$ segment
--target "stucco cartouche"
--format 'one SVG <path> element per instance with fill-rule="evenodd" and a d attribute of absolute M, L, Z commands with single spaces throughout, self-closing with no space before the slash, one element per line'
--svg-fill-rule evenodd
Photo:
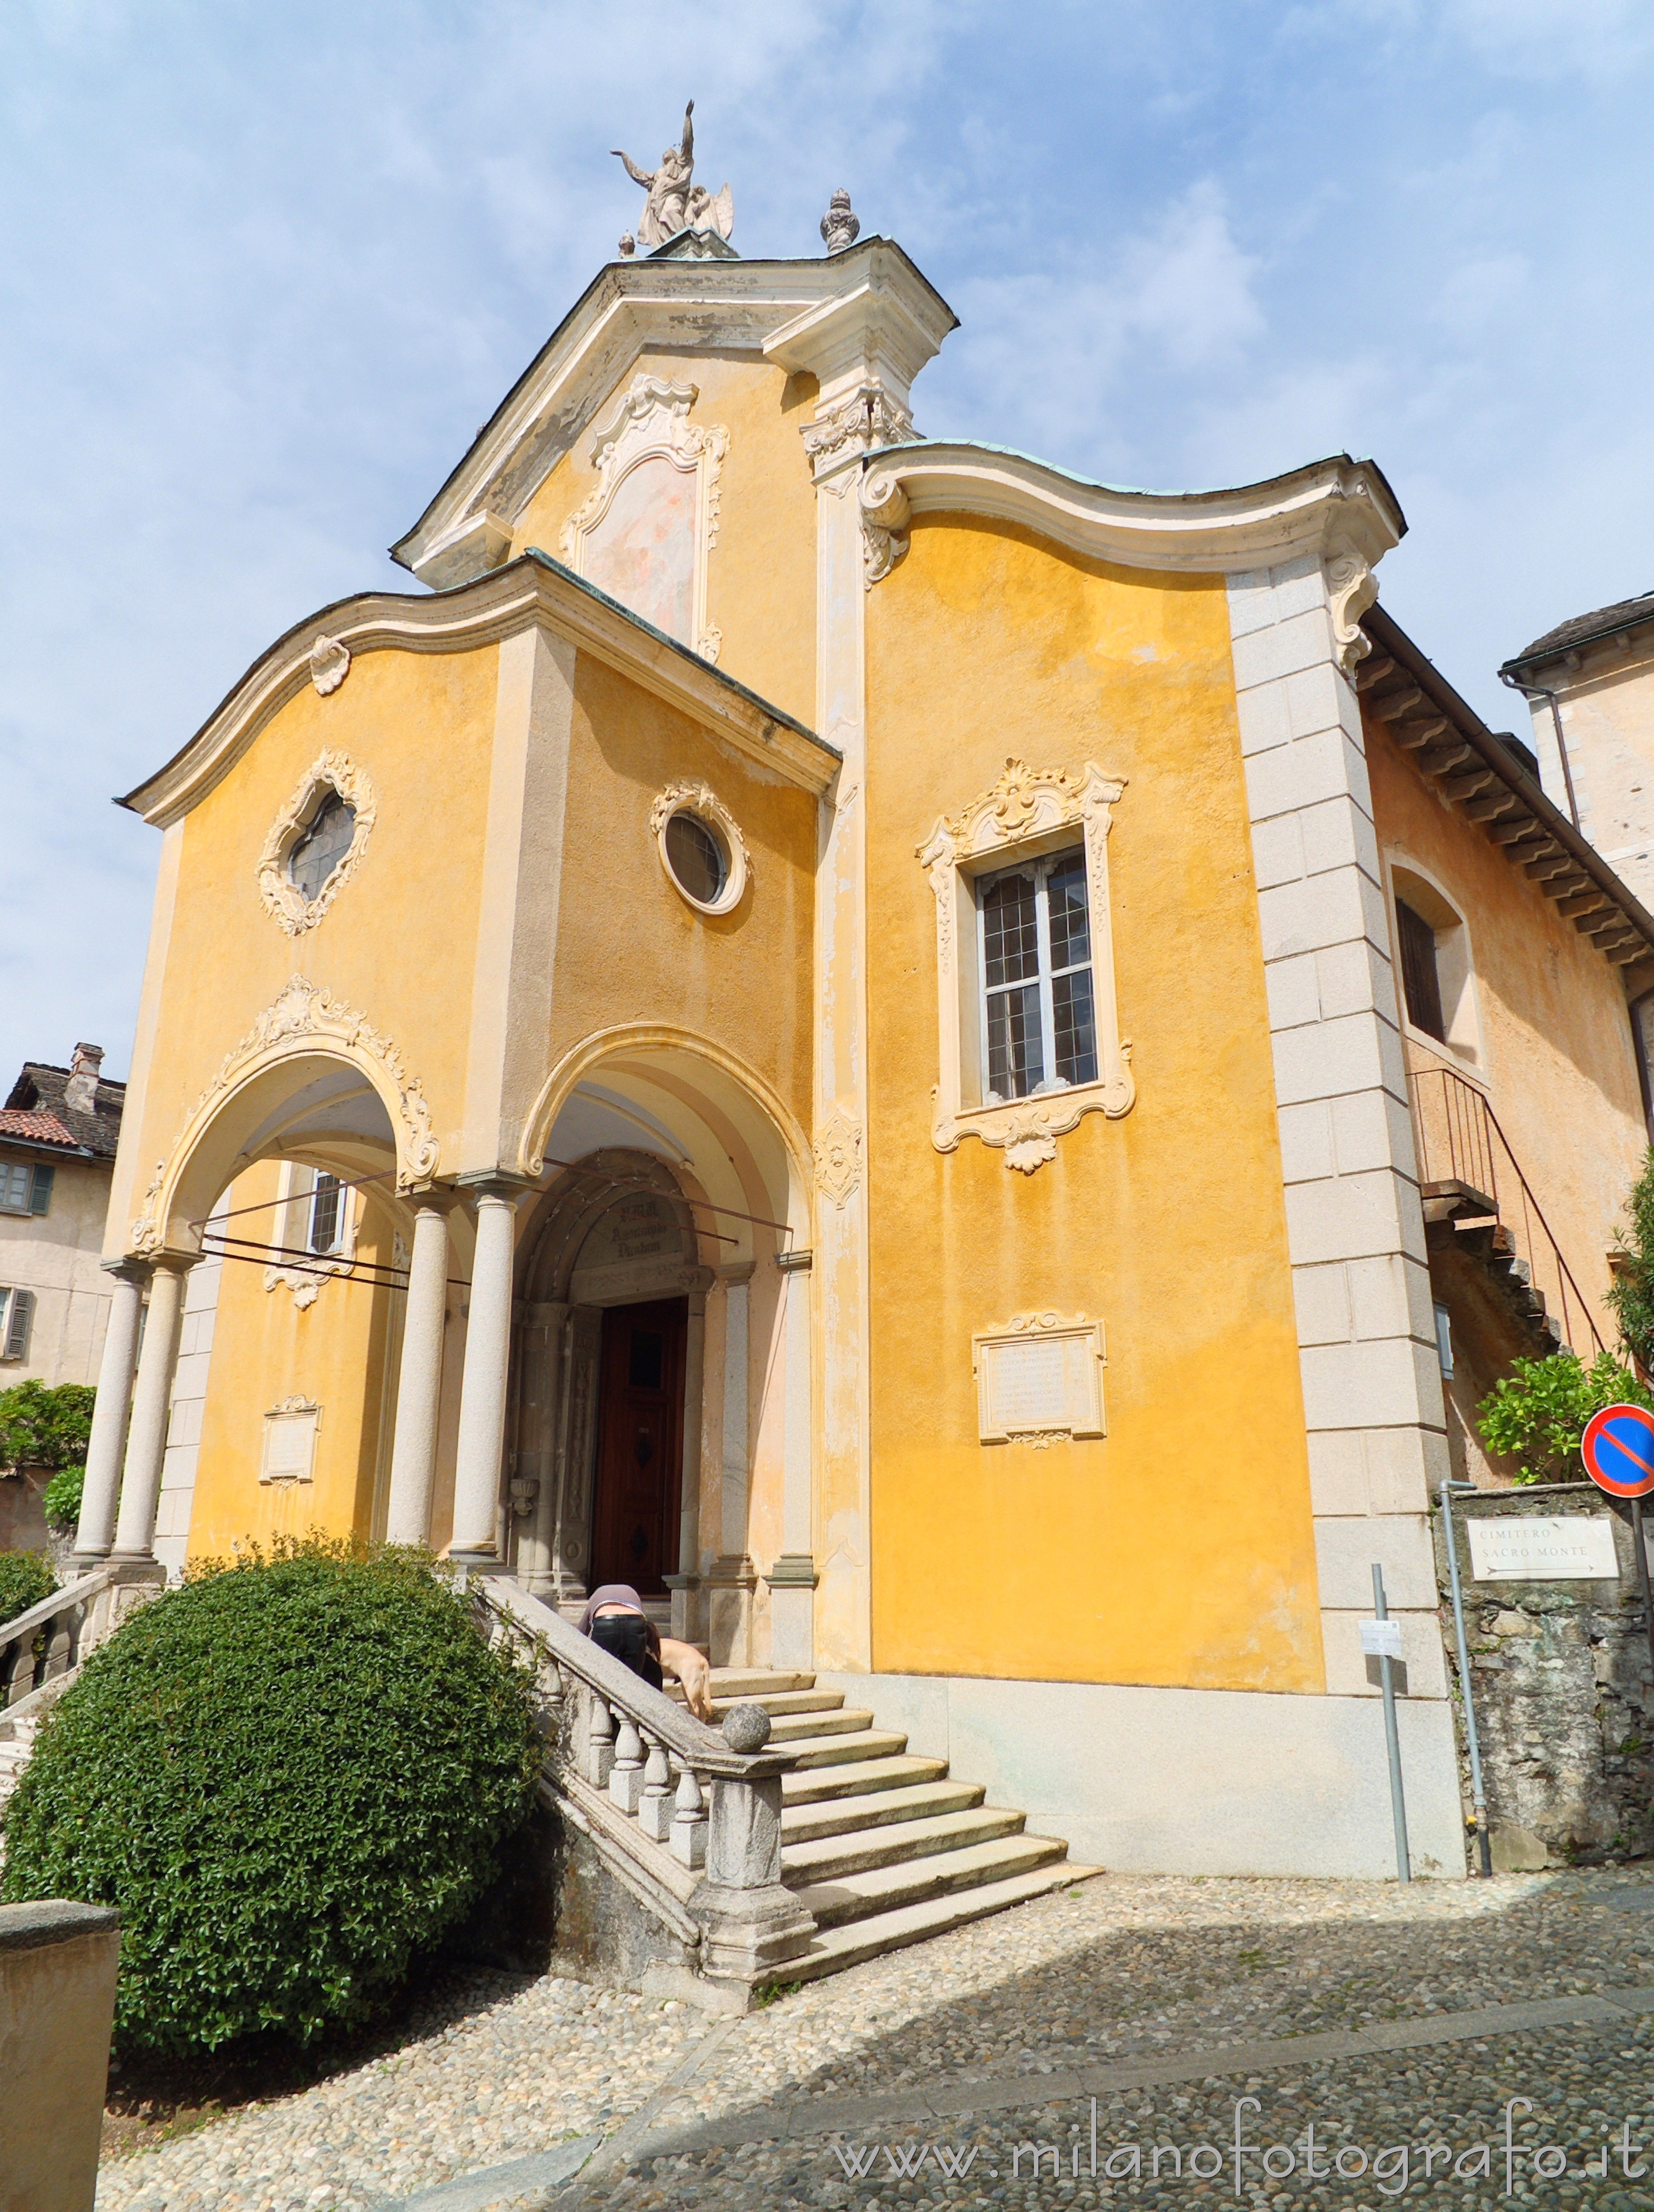
<path fill-rule="evenodd" d="M 769 363 L 729 355 L 649 353 L 631 368 L 592 419 L 599 424 L 635 373 L 696 386 L 699 394 L 689 417 L 695 425 L 722 424 L 730 434 L 721 475 L 721 525 L 707 570 L 707 616 L 723 635 L 718 665 L 764 697 L 810 724 L 815 708 L 815 495 L 800 432 L 811 417 L 817 386 L 812 376 L 788 375 Z M 512 552 L 536 546 L 560 559 L 560 530 L 596 485 L 589 427 L 541 483 L 517 522 Z"/>
<path fill-rule="evenodd" d="M 873 1666 L 879 1670 L 1304 1692 L 1324 1687 L 1306 1453 L 1256 915 L 1222 580 L 1129 572 L 1073 557 L 1005 526 L 921 519 L 905 560 L 869 598 L 869 1142 Z M 1089 761 L 1128 781 L 1110 841 L 1122 1033 L 1133 1042 L 1138 1103 L 1121 1121 L 1088 1115 L 1031 1178 L 972 1138 L 939 1155 L 929 1136 L 938 1048 L 933 896 L 914 854 L 935 822 L 991 786 L 1010 754 L 1076 771 Z M 1107 1437 L 1039 1448 L 978 1443 L 970 1335 L 1021 1312 L 1053 1310 L 1104 1320 Z"/>

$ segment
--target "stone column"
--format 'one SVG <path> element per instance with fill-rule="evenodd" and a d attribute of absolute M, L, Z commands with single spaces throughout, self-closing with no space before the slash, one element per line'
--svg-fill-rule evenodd
<path fill-rule="evenodd" d="M 386 1533 L 387 1542 L 418 1546 L 428 1545 L 437 1448 L 448 1260 L 447 1197 L 423 1194 L 417 1199 L 398 1379 Z"/>
<path fill-rule="evenodd" d="M 810 1290 L 811 1251 L 797 1249 L 776 1254 L 776 1263 L 785 1284 L 783 1471 L 781 1551 L 763 1577 L 771 1591 L 771 1665 L 781 1669 L 809 1670 L 813 1663 L 813 1595 L 818 1577 L 812 1553 L 813 1506 Z"/>
<path fill-rule="evenodd" d="M 749 1664 L 751 1601 L 757 1578 L 746 1546 L 750 1465 L 749 1375 L 750 1283 L 754 1264 L 748 1261 L 717 1269 L 726 1297 L 720 1531 L 721 1553 L 712 1570 L 709 1632 L 715 1664 Z"/>
<path fill-rule="evenodd" d="M 486 1186 L 478 1192 L 471 1301 L 463 1372 L 456 1463 L 453 1529 L 449 1557 L 467 1565 L 498 1569 L 497 1516 L 507 1407 L 511 1334 L 514 1217 L 519 1194 L 513 1189 Z"/>
<path fill-rule="evenodd" d="M 151 1273 L 146 1264 L 128 1261 L 112 1271 L 112 1294 L 100 1370 L 91 1434 L 88 1444 L 75 1558 L 87 1570 L 107 1556 L 112 1546 L 123 1452 L 132 1398 L 143 1289 Z"/>
<path fill-rule="evenodd" d="M 112 1557 L 116 1561 L 143 1562 L 152 1559 L 155 1516 L 170 1415 L 170 1400 L 179 1341 L 185 1279 L 193 1259 L 169 1253 L 155 1261 L 147 1321 L 133 1395 Z"/>

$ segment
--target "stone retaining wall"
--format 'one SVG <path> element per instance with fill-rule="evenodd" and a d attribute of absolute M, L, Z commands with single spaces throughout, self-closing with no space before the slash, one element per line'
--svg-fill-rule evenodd
<path fill-rule="evenodd" d="M 1453 1511 L 1495 1869 L 1504 1871 L 1639 1858 L 1654 1850 L 1654 1682 L 1628 1513 L 1587 1482 L 1454 1497 Z M 1472 1576 L 1468 1520 L 1510 1516 L 1578 1516 L 1611 1523 L 1620 1568 L 1619 1581 L 1474 1581 Z M 1465 1808 L 1471 1802 L 1442 1516 L 1433 1517 L 1444 1638 L 1455 1688 Z"/>

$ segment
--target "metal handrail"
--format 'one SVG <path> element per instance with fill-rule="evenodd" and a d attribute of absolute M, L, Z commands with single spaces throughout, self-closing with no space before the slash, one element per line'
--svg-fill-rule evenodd
<path fill-rule="evenodd" d="M 1420 1182 L 1431 1182 L 1428 1125 L 1420 1101 L 1420 1085 L 1427 1076 L 1442 1079 L 1444 1118 L 1447 1125 L 1449 1167 L 1473 1171 L 1451 1179 L 1464 1182 L 1492 1202 L 1495 1216 L 1505 1225 L 1499 1195 L 1497 1167 L 1487 1129 L 1496 1137 L 1521 1194 L 1524 1214 L 1536 1221 L 1550 1251 L 1561 1292 L 1563 1330 L 1569 1332 L 1568 1296 L 1571 1291 L 1599 1355 L 1608 1349 L 1584 1296 L 1488 1098 L 1455 1070 L 1438 1065 L 1428 1068 L 1407 1070 L 1420 1158 Z M 1455 1141 L 1456 1121 L 1475 1130 L 1466 1144 L 1467 1157 L 1461 1161 Z M 1529 1230 L 1528 1238 L 1530 1269 L 1534 1239 Z M 1485 1176 L 1485 1182 L 1472 1179 L 1476 1172 Z"/>

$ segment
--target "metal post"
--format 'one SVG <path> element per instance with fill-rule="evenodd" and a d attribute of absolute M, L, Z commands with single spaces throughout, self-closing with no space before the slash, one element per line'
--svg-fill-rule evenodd
<path fill-rule="evenodd" d="M 1400 1754 L 1392 1657 L 1387 1653 L 1381 1656 L 1383 1697 L 1398 1878 L 1405 1882 L 1412 1880 Z M 1372 1574 L 1376 1619 L 1382 1620 L 1388 1619 L 1381 1565 L 1373 1563 Z"/>
<path fill-rule="evenodd" d="M 1654 1671 L 1654 1595 L 1651 1595 L 1651 1585 L 1643 1518 L 1643 1500 L 1639 1497 L 1631 1500 L 1633 1539 L 1635 1548 L 1639 1585 L 1645 1613 L 1645 1622 L 1651 1657 L 1651 1668 Z"/>
<path fill-rule="evenodd" d="M 1473 1491 L 1475 1485 L 1458 1486 L 1444 1480 L 1440 1494 L 1450 1572 L 1451 1598 L 1470 1767 L 1475 1821 L 1481 1877 L 1492 1877 L 1491 1849 L 1477 1724 L 1475 1716 L 1462 1592 L 1450 1500 L 1451 1492 L 1456 1486 Z"/>

